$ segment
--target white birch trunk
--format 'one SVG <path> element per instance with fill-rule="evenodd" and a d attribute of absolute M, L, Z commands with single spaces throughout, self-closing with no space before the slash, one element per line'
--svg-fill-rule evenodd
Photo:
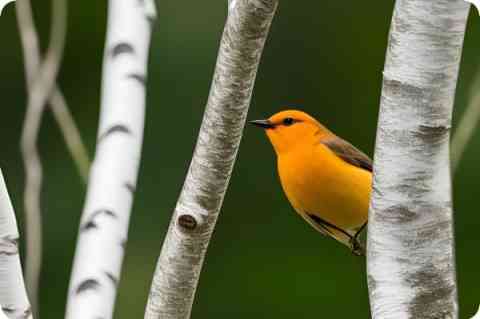
<path fill-rule="evenodd" d="M 26 292 L 19 255 L 18 241 L 19 237 L 16 219 L 14 211 L 1 170 L 0 171 L 0 301 L 1 309 L 8 319 L 32 319 L 32 314 L 30 304 Z"/>
<path fill-rule="evenodd" d="M 449 138 L 454 97 L 466 23 L 470 5 L 461 0 L 397 0 L 391 26 L 389 43 L 384 72 L 383 87 L 375 153 L 373 189 L 368 231 L 368 280 L 372 317 L 385 319 L 394 318 L 457 318 L 458 314 L 455 263 L 450 169 L 449 164 Z"/>
<path fill-rule="evenodd" d="M 104 318 L 112 318 L 127 236 L 130 215 L 136 184 L 143 137 L 145 108 L 147 65 L 152 23 L 156 17 L 154 0 L 110 0 L 103 73 L 101 111 L 96 153 L 89 179 L 86 201 L 83 212 L 69 290 L 66 315 L 67 319 Z"/>
<path fill-rule="evenodd" d="M 260 58 L 277 5 L 277 0 L 234 0 L 229 2 L 228 16 L 221 42 L 214 76 L 202 124 L 191 164 L 168 231 L 157 265 L 145 314 L 145 319 L 182 319 L 189 318 L 194 297 L 206 250 L 214 228 L 228 184 L 242 134 L 250 102 Z"/>

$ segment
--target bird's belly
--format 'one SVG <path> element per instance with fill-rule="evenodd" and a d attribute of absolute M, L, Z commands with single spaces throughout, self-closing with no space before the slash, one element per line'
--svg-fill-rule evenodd
<path fill-rule="evenodd" d="M 355 167 L 340 166 L 332 165 L 328 168 L 321 168 L 314 164 L 304 167 L 304 169 L 298 169 L 298 165 L 292 164 L 279 166 L 279 172 L 282 186 L 288 198 L 292 205 L 298 213 L 304 213 L 313 214 L 345 230 L 351 230 L 360 227 L 367 219 L 370 193 L 371 173 Z"/>

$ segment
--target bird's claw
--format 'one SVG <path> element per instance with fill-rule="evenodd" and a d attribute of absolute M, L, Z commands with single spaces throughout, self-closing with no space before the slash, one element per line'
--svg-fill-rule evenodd
<path fill-rule="evenodd" d="M 350 248 L 352 253 L 357 256 L 365 256 L 365 252 L 364 248 L 360 243 L 354 236 L 350 241 Z"/>

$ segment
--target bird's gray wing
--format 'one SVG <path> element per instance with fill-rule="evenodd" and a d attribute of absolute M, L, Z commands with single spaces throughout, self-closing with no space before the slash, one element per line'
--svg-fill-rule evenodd
<path fill-rule="evenodd" d="M 372 161 L 369 157 L 349 143 L 341 138 L 336 136 L 332 136 L 324 139 L 321 142 L 340 158 L 346 162 L 352 165 L 366 170 L 372 173 Z"/>

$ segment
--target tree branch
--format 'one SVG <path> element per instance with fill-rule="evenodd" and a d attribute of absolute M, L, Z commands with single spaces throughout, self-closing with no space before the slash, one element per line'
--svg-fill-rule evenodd
<path fill-rule="evenodd" d="M 18 241 L 19 237 L 15 214 L 1 170 L 0 171 L 0 303 L 2 312 L 8 313 L 8 318 L 5 315 L 4 318 L 16 319 L 32 319 L 30 304 L 26 293 L 19 255 Z"/>
<path fill-rule="evenodd" d="M 49 99 L 49 104 L 55 119 L 59 126 L 68 149 L 76 165 L 80 175 L 86 184 L 90 162 L 86 148 L 81 138 L 79 130 L 69 110 L 64 97 L 58 86 L 56 84 Z M 28 90 L 31 91 L 34 79 L 38 72 L 40 61 L 40 54 L 38 42 L 38 36 L 34 24 L 30 2 L 29 0 L 21 0 L 16 5 L 17 21 L 22 43 L 25 63 L 25 70 Z"/>
<path fill-rule="evenodd" d="M 157 265 L 145 314 L 145 319 L 184 319 L 189 318 L 196 288 L 207 247 L 217 219 L 228 184 L 241 138 L 251 98 L 260 58 L 277 5 L 277 0 L 237 0 L 229 2 L 229 12 L 221 42 L 214 76 L 202 124 L 191 164 L 170 225 Z"/>
<path fill-rule="evenodd" d="M 40 195 L 42 180 L 42 169 L 37 147 L 37 140 L 44 108 L 54 86 L 62 58 L 65 40 L 67 16 L 67 6 L 65 0 L 54 0 L 52 7 L 52 22 L 50 40 L 44 63 L 40 66 L 39 71 L 32 84 L 32 88 L 28 95 L 28 102 L 21 139 L 21 147 L 26 173 L 25 191 L 26 233 L 27 242 L 26 247 L 26 282 L 34 313 L 38 315 L 38 287 L 41 268 L 42 238 Z M 33 63 L 29 62 L 31 68 Z"/>
<path fill-rule="evenodd" d="M 451 187 L 449 159 L 449 136 L 455 91 L 466 23 L 470 5 L 461 0 L 397 0 L 392 21 L 385 67 L 374 164 L 374 179 L 368 231 L 368 280 L 372 318 L 458 318 L 458 311 L 454 253 Z"/>
<path fill-rule="evenodd" d="M 108 26 L 104 57 L 101 110 L 95 159 L 91 169 L 86 200 L 83 211 L 69 289 L 66 315 L 66 319 L 103 318 L 112 318 L 127 237 L 129 222 L 140 162 L 143 137 L 146 97 L 146 84 L 148 57 L 152 24 L 156 17 L 155 4 L 153 0 L 109 0 Z"/>

